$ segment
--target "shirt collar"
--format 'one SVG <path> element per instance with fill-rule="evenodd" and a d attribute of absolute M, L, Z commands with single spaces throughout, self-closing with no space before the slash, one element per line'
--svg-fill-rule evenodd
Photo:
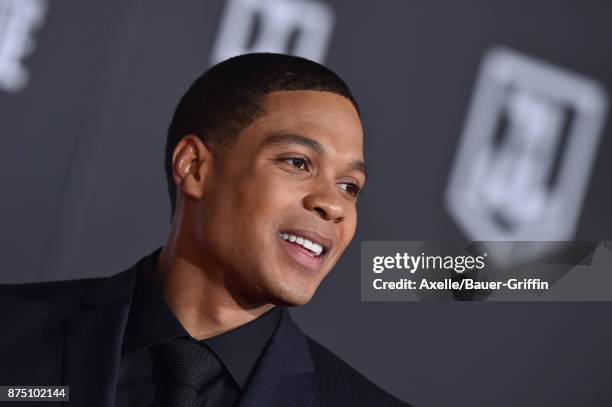
<path fill-rule="evenodd" d="M 142 260 L 138 267 L 132 302 L 128 316 L 122 351 L 122 355 L 127 356 L 139 350 L 144 349 L 171 338 L 189 335 L 168 306 L 153 278 L 159 254 L 162 248 L 160 247 Z M 276 330 L 282 315 L 282 307 L 276 307 L 254 320 L 230 331 L 198 342 L 212 350 L 221 361 L 237 384 L 244 389 L 262 353 Z"/>
<path fill-rule="evenodd" d="M 200 341 L 211 349 L 223 363 L 233 378 L 240 387 L 244 389 L 258 361 L 264 350 L 277 328 L 282 314 L 282 308 L 277 306 L 250 322 L 232 330 L 208 339 Z"/>
<path fill-rule="evenodd" d="M 141 349 L 146 348 L 170 338 L 189 335 L 170 309 L 163 297 L 161 291 L 154 281 L 153 276 L 161 247 L 142 260 L 138 267 L 132 302 L 128 316 L 122 354 L 127 355 Z"/>

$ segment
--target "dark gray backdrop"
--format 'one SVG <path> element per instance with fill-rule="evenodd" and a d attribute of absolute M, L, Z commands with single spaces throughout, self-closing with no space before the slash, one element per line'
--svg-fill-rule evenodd
<path fill-rule="evenodd" d="M 365 303 L 360 301 L 359 272 L 359 240 L 424 240 L 465 238 L 443 207 L 444 191 L 483 52 L 494 44 L 502 44 L 592 77 L 612 90 L 612 7 L 606 1 L 427 1 L 365 2 L 329 0 L 336 17 L 325 62 L 349 83 L 362 106 L 369 177 L 368 188 L 361 201 L 358 232 L 351 247 L 310 304 L 292 313 L 302 328 L 391 393 L 419 406 L 476 405 L 612 406 L 610 303 Z M 28 86 L 18 93 L 0 92 L 0 172 L 3 194 L 0 212 L 3 282 L 21 282 L 102 276 L 117 273 L 163 242 L 168 229 L 169 204 L 166 194 L 162 160 L 165 131 L 178 98 L 196 76 L 210 65 L 210 56 L 225 1 L 52 0 L 44 24 L 35 32 L 36 50 L 24 61 L 31 77 Z M 612 200 L 607 176 L 610 170 L 611 133 L 606 126 L 577 231 L 577 239 L 612 240 Z"/>

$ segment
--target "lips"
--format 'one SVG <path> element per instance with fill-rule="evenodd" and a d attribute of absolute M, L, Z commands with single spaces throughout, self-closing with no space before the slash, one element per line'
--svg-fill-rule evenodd
<path fill-rule="evenodd" d="M 313 256 L 317 256 L 321 255 L 323 251 L 323 247 L 319 244 L 310 240 L 304 238 L 304 237 L 286 233 L 279 233 L 279 238 L 304 248 L 311 252 Z"/>
<path fill-rule="evenodd" d="M 333 240 L 321 233 L 313 230 L 305 229 L 283 229 L 278 233 L 291 235 L 305 239 L 322 247 L 322 255 L 328 252 L 331 248 L 333 244 Z"/>
<path fill-rule="evenodd" d="M 278 240 L 284 251 L 292 261 L 296 263 L 303 268 L 312 271 L 316 271 L 320 270 L 323 260 L 323 255 L 316 256 L 311 252 L 307 249 L 302 246 L 279 238 Z"/>
<path fill-rule="evenodd" d="M 296 229 L 287 229 L 278 233 L 277 237 L 282 248 L 291 261 L 298 264 L 302 268 L 312 271 L 316 271 L 320 270 L 324 259 L 332 246 L 332 240 L 323 235 L 310 230 Z M 305 244 L 308 248 L 304 247 Z"/>

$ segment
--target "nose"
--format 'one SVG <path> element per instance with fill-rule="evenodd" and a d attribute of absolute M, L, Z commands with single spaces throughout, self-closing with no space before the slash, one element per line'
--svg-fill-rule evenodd
<path fill-rule="evenodd" d="M 325 187 L 321 186 L 307 195 L 304 199 L 303 204 L 306 209 L 314 212 L 322 218 L 322 219 L 336 223 L 340 223 L 345 219 L 346 205 L 339 193 L 338 187 L 334 185 L 330 187 Z"/>

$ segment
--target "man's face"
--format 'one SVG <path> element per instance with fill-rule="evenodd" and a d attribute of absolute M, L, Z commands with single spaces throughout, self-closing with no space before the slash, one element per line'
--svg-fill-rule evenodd
<path fill-rule="evenodd" d="M 360 120 L 354 107 L 347 99 L 334 93 L 318 91 L 281 91 L 268 94 L 265 99 L 265 114 L 241 131 L 234 143 L 215 164 L 205 180 L 204 194 L 196 216 L 196 243 L 206 261 L 222 273 L 221 281 L 239 297 L 251 301 L 281 304 L 303 304 L 309 301 L 322 280 L 331 270 L 353 237 L 357 218 L 356 195 L 365 183 L 365 168 L 363 164 L 363 138 Z M 309 241 L 314 245 L 308 249 Z"/>

